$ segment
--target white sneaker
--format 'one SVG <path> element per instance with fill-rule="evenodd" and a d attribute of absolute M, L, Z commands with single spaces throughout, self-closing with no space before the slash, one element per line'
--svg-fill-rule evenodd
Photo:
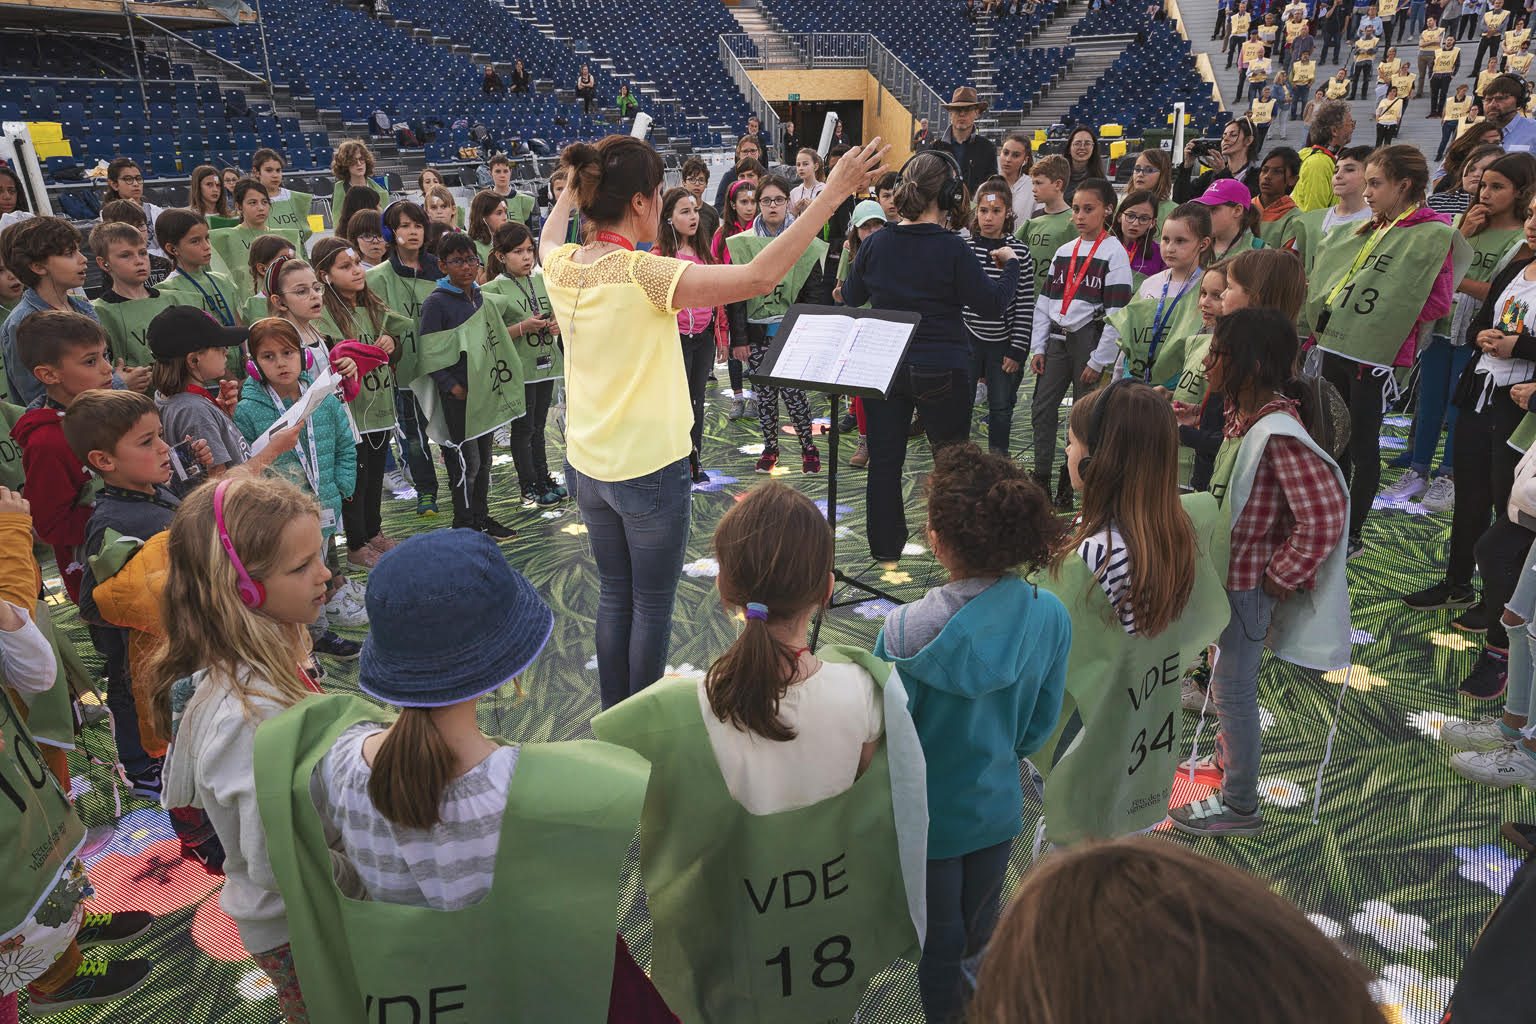
<path fill-rule="evenodd" d="M 1439 738 L 1449 746 L 1459 751 L 1474 752 L 1492 751 L 1513 745 L 1518 740 L 1509 735 L 1501 726 L 1501 718 L 1489 716 L 1473 722 L 1449 722 L 1441 727 Z"/>
<path fill-rule="evenodd" d="M 341 586 L 326 604 L 326 612 L 329 625 L 333 627 L 358 628 L 368 625 L 368 615 L 358 587 L 349 580 Z"/>
<path fill-rule="evenodd" d="M 407 482 L 401 470 L 397 468 L 386 472 L 383 479 L 384 489 L 392 496 L 397 496 L 405 492 L 414 490 L 409 482 Z"/>
<path fill-rule="evenodd" d="M 1381 498 L 1394 501 L 1407 501 L 1417 497 L 1429 488 L 1429 483 L 1426 478 L 1413 469 L 1408 469 L 1397 481 L 1382 491 Z"/>
<path fill-rule="evenodd" d="M 1458 774 L 1472 781 L 1500 789 L 1519 784 L 1536 790 L 1536 759 L 1517 744 L 1490 751 L 1457 753 L 1450 758 L 1450 767 Z"/>
<path fill-rule="evenodd" d="M 1420 501 L 1421 506 L 1435 513 L 1448 513 L 1453 511 L 1455 502 L 1455 491 L 1454 478 L 1445 476 L 1436 478 L 1429 486 Z"/>
<path fill-rule="evenodd" d="M 985 380 L 979 380 L 977 384 L 974 399 L 975 404 L 981 404 L 987 402 L 988 398 L 988 388 Z"/>

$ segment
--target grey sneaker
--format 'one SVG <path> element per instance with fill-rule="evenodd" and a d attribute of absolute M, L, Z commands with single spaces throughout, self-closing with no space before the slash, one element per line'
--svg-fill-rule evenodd
<path fill-rule="evenodd" d="M 1454 478 L 1443 476 L 1436 478 L 1430 485 L 1420 500 L 1420 505 L 1434 513 L 1448 513 L 1454 511 L 1455 499 L 1455 489 Z"/>
<path fill-rule="evenodd" d="M 1258 834 L 1262 830 L 1263 819 L 1257 807 L 1251 812 L 1245 814 L 1227 807 L 1219 793 L 1169 811 L 1169 820 L 1178 831 L 1195 836 L 1249 836 Z M 1532 766 L 1536 769 L 1536 760 L 1532 760 Z"/>
<path fill-rule="evenodd" d="M 747 417 L 747 403 L 745 399 L 740 397 L 734 397 L 728 409 L 727 415 L 729 420 L 738 420 Z"/>
<path fill-rule="evenodd" d="M 1448 722 L 1440 728 L 1440 739 L 1449 746 L 1459 751 L 1474 752 L 1492 751 L 1513 745 L 1519 738 L 1518 733 L 1504 728 L 1501 717 L 1487 716 L 1473 722 Z"/>

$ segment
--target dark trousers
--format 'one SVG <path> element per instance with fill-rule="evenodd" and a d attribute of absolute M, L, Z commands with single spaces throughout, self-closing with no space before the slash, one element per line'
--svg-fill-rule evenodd
<path fill-rule="evenodd" d="M 714 329 L 712 321 L 699 333 L 681 336 L 684 365 L 693 416 L 691 435 L 694 456 L 696 460 L 701 450 L 703 421 L 708 374 L 713 367 L 716 348 Z"/>
<path fill-rule="evenodd" d="M 1325 353 L 1322 369 L 1323 376 L 1338 389 L 1351 412 L 1351 438 L 1340 469 L 1350 482 L 1350 513 L 1349 536 L 1359 536 L 1378 489 L 1381 467 L 1379 435 L 1383 417 L 1383 390 L 1386 372 L 1331 353 Z"/>
<path fill-rule="evenodd" d="M 1054 328 L 1046 344 L 1044 371 L 1037 377 L 1033 394 L 1031 414 L 1034 451 L 1034 475 L 1049 494 L 1055 464 L 1061 402 L 1070 386 L 1075 401 L 1083 397 L 1098 385 L 1083 385 L 1081 376 L 1103 330 L 1103 321 L 1093 321 L 1077 330 L 1061 335 Z"/>
<path fill-rule="evenodd" d="M 1390 124 L 1378 124 L 1376 130 L 1376 142 L 1375 144 L 1377 148 L 1391 144 L 1397 135 L 1400 126 L 1396 123 Z"/>
<path fill-rule="evenodd" d="M 525 415 L 509 423 L 510 446 L 520 490 L 542 484 L 549 475 L 545 439 L 546 424 L 556 382 L 552 379 L 525 384 Z"/>
<path fill-rule="evenodd" d="M 898 559 L 909 537 L 902 484 L 902 475 L 913 411 L 919 412 L 932 448 L 968 440 L 972 391 L 967 389 L 969 375 L 966 369 L 906 365 L 897 370 L 887 399 L 863 399 L 867 423 L 867 442 L 870 456 L 866 485 L 867 532 L 871 556 L 880 561 Z"/>
<path fill-rule="evenodd" d="M 1489 625 L 1486 642 L 1489 647 L 1507 650 L 1509 645 L 1508 631 L 1502 620 L 1505 606 L 1513 595 L 1535 535 L 1528 529 L 1509 520 L 1501 507 L 1498 517 L 1476 543 L 1476 556 L 1483 583 L 1481 606 L 1487 614 Z"/>
<path fill-rule="evenodd" d="M 744 384 L 744 369 L 743 364 L 740 360 L 733 358 L 728 358 L 728 372 L 730 385 L 733 393 L 742 393 Z"/>
<path fill-rule="evenodd" d="M 1430 75 L 1430 94 L 1431 114 L 1438 117 L 1443 115 L 1444 108 L 1453 78 L 1453 73 L 1445 73 Z M 1453 139 L 1456 125 L 1452 124 L 1444 126 L 1451 129 Z"/>
<path fill-rule="evenodd" d="M 1501 40 L 1499 36 L 1480 37 L 1479 45 L 1476 57 L 1472 63 L 1472 71 L 1471 78 L 1475 81 L 1480 70 L 1486 67 L 1486 62 L 1489 56 L 1497 56 Z"/>
<path fill-rule="evenodd" d="M 1350 92 L 1347 99 L 1352 100 L 1357 99 L 1357 94 L 1362 97 L 1369 98 L 1374 80 L 1374 62 L 1369 60 L 1361 60 L 1356 62 L 1351 78 Z"/>
<path fill-rule="evenodd" d="M 1459 19 L 1457 29 L 1457 40 L 1465 39 L 1469 41 L 1475 37 L 1481 16 L 1477 14 L 1462 14 Z M 1482 60 L 1475 60 L 1473 64 L 1472 78 L 1475 78 L 1482 64 Z"/>
<path fill-rule="evenodd" d="M 134 698 L 129 668 L 126 630 L 113 627 L 87 626 L 94 649 L 104 658 L 107 678 L 106 703 L 112 715 L 113 732 L 119 761 L 130 776 L 145 773 L 155 760 L 145 751 L 140 738 L 138 712 Z"/>
<path fill-rule="evenodd" d="M 591 88 L 577 89 L 578 94 L 582 101 L 583 113 L 590 114 L 594 111 L 595 97 L 595 89 Z"/>
<path fill-rule="evenodd" d="M 1522 455 L 1506 443 L 1525 414 L 1509 396 L 1509 389 L 1498 388 L 1481 411 L 1466 406 L 1460 409 L 1453 440 L 1453 450 L 1456 468 L 1456 498 L 1453 513 L 1446 577 L 1452 583 L 1467 584 L 1472 581 L 1474 566 L 1482 563 L 1474 557 L 1476 546 L 1494 518 L 1504 519 L 1516 465 Z M 1502 611 L 1502 602 L 1497 605 L 1485 604 L 1495 620 Z"/>
<path fill-rule="evenodd" d="M 1442 134 L 1440 144 L 1435 157 L 1436 162 L 1441 160 L 1450 143 L 1455 139 L 1459 123 L 1454 121 L 1447 121 L 1442 124 Z"/>
<path fill-rule="evenodd" d="M 1331 47 L 1332 53 L 1332 63 L 1340 63 L 1340 50 L 1342 39 L 1342 32 L 1324 30 L 1322 49 L 1318 62 L 1320 64 L 1328 62 L 1328 54 Z"/>
<path fill-rule="evenodd" d="M 971 372 L 969 390 L 973 396 L 979 379 L 987 382 L 987 445 L 990 452 L 1006 455 L 1010 453 L 1012 418 L 1022 377 L 1022 368 L 1011 373 L 1003 371 L 1003 361 L 1011 352 L 1005 344 L 981 342 L 973 338 Z"/>
<path fill-rule="evenodd" d="M 349 551 L 358 551 L 382 531 L 381 512 L 382 488 L 390 431 L 385 430 L 364 434 L 356 446 L 357 473 L 353 495 L 343 500 L 342 519 Z"/>
<path fill-rule="evenodd" d="M 488 503 L 492 442 L 490 433 L 465 441 L 467 402 L 440 391 L 446 426 L 453 446 L 444 448 L 454 512 L 452 526 L 474 528 L 483 525 L 488 516 Z"/>
<path fill-rule="evenodd" d="M 1226 28 L 1228 16 L 1228 12 L 1223 9 L 1218 9 L 1216 13 L 1216 19 L 1213 28 L 1213 32 L 1210 39 L 1215 40 L 1221 38 Z"/>
<path fill-rule="evenodd" d="M 420 497 L 436 498 L 438 494 L 438 483 L 435 464 L 430 452 L 430 442 L 425 433 L 422 425 L 423 417 L 414 394 L 404 387 L 396 390 L 396 409 L 402 435 L 401 444 L 413 486 Z"/>
<path fill-rule="evenodd" d="M 1011 843 L 1005 842 L 958 857 L 928 860 L 926 876 L 928 931 L 918 969 L 919 983 L 926 1019 L 930 1024 L 951 1024 L 959 1021 L 970 987 L 962 967 L 967 960 L 983 953 L 998 920 L 1001 890 L 1007 867 Z"/>
<path fill-rule="evenodd" d="M 1245 40 L 1241 37 L 1234 35 L 1228 40 L 1227 47 L 1227 53 L 1226 68 L 1231 70 L 1235 58 Z"/>

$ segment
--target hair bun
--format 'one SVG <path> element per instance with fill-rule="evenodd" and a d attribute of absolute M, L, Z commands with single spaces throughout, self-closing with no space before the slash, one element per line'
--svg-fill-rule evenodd
<path fill-rule="evenodd" d="M 601 159 L 596 148 L 591 144 L 583 142 L 577 142 L 569 145 L 564 149 L 561 161 L 579 173 L 586 168 L 599 166 Z"/>

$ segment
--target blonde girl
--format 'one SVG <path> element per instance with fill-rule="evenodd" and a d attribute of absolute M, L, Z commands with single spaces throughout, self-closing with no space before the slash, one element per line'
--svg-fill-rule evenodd
<path fill-rule="evenodd" d="M 238 475 L 198 489 L 182 505 L 169 531 L 167 576 L 161 600 L 162 620 L 180 623 L 150 662 L 150 687 L 155 728 L 175 740 L 166 758 L 163 781 L 165 806 L 195 806 L 206 812 L 226 852 L 220 908 L 235 921 L 243 945 L 273 981 L 285 1022 L 303 1024 L 308 1020 L 293 967 L 284 902 L 275 887 L 257 804 L 254 771 L 254 740 L 259 724 L 320 690 L 305 667 L 310 647 L 304 626 L 320 614 L 330 573 L 324 562 L 319 510 L 311 498 L 279 479 Z"/>

